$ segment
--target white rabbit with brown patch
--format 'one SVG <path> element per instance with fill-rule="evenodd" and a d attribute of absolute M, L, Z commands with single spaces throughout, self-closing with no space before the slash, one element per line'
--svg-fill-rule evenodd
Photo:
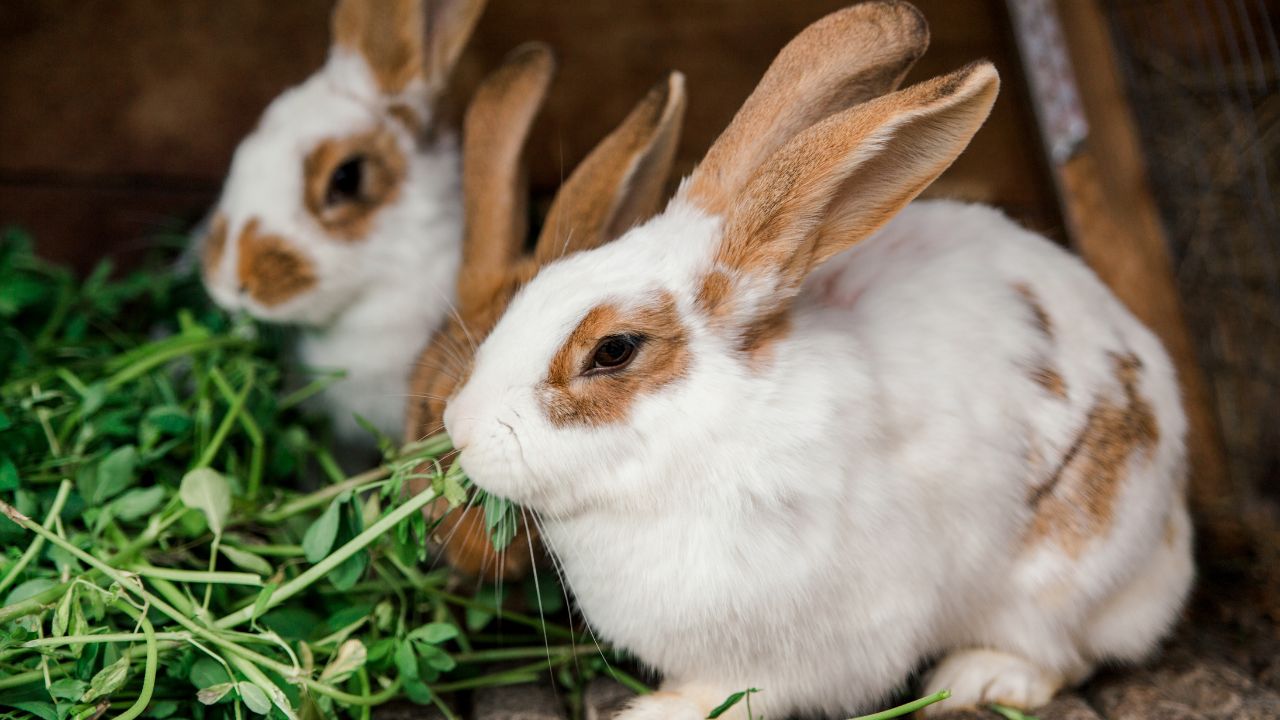
<path fill-rule="evenodd" d="M 396 437 L 403 427 L 406 387 L 413 362 L 429 334 L 443 322 L 454 298 L 462 229 L 461 168 L 456 139 L 438 122 L 437 103 L 452 68 L 484 7 L 484 0 L 339 0 L 332 14 L 333 45 L 325 65 L 303 83 L 283 93 L 268 107 L 255 130 L 240 143 L 201 247 L 204 281 L 212 297 L 226 309 L 243 309 L 266 321 L 298 325 L 304 330 L 297 350 L 305 366 L 346 371 L 347 377 L 322 394 L 340 439 L 353 443 L 363 436 L 352 414 L 363 415 L 384 432 Z"/>
<path fill-rule="evenodd" d="M 803 712 L 843 717 L 887 700 L 927 661 L 938 658 L 924 689 L 950 688 L 954 696 L 934 710 L 996 702 L 1033 709 L 1104 662 L 1137 660 L 1151 652 L 1176 619 L 1193 576 L 1190 529 L 1183 498 L 1185 422 L 1171 365 L 1161 345 L 1078 259 L 985 206 L 910 201 L 955 159 L 986 118 L 998 90 L 997 72 L 986 62 L 887 95 L 927 44 L 920 14 L 903 2 L 869 2 L 832 14 L 809 27 L 783 50 L 738 114 L 662 214 L 609 244 L 547 265 L 517 293 L 475 356 L 474 366 L 444 412 L 463 467 L 479 487 L 532 508 L 586 619 L 601 636 L 662 673 L 663 686 L 622 713 L 625 719 L 699 720 L 734 690 L 758 687 L 752 709 L 772 719 Z"/>
<path fill-rule="evenodd" d="M 678 142 L 685 104 L 683 76 L 675 72 L 653 87 L 628 115 L 578 165 L 556 193 L 532 253 L 524 253 L 528 204 L 520 164 L 528 133 L 549 89 L 554 69 L 551 51 L 533 42 L 516 49 L 477 90 L 468 107 L 463 130 L 465 225 L 457 310 L 434 335 L 413 369 L 405 439 L 408 443 L 440 431 L 445 401 L 465 375 L 477 343 L 485 338 L 515 292 L 545 263 L 601 245 L 650 217 L 660 208 Z M 465 508 L 445 516 L 437 533 L 444 542 L 444 556 L 451 566 L 465 574 L 501 580 L 519 579 L 529 568 L 533 553 L 523 551 L 530 538 L 516 537 L 514 552 L 494 552 L 481 508 Z M 446 508 L 442 501 L 432 510 L 442 513 Z"/>

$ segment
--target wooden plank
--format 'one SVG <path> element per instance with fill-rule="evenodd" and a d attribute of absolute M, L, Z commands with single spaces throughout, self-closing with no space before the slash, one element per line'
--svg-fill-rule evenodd
<path fill-rule="evenodd" d="M 1056 170 L 1070 237 L 1081 255 L 1135 315 L 1160 337 L 1176 364 L 1189 421 L 1190 499 L 1207 546 L 1214 552 L 1237 554 L 1246 546 L 1237 494 L 1228 477 L 1225 455 L 1210 396 L 1183 314 L 1171 269 L 1168 245 L 1148 180 L 1139 137 L 1116 61 L 1107 23 L 1098 0 L 1056 0 L 1076 76 L 1081 78 L 1080 94 L 1092 132 L 1077 155 Z"/>

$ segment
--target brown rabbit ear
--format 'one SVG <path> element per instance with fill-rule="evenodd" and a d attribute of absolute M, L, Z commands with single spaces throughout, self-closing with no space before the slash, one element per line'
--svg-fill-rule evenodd
<path fill-rule="evenodd" d="M 702 160 L 680 194 L 711 214 L 722 214 L 761 163 L 794 136 L 834 113 L 893 91 L 929 44 L 929 30 L 923 15 L 909 3 L 896 0 L 864 2 L 833 13 L 807 27 L 781 50 L 759 84 Z"/>
<path fill-rule="evenodd" d="M 836 114 L 806 130 L 767 159 L 726 213 L 723 238 L 715 260 L 732 278 L 746 278 L 757 287 L 762 280 L 775 288 L 772 302 L 756 308 L 748 323 L 776 323 L 778 311 L 785 308 L 809 271 L 834 254 L 848 248 L 877 230 L 939 175 L 961 153 L 989 114 L 999 87 L 999 77 L 991 63 L 981 62 Z"/>
<path fill-rule="evenodd" d="M 464 119 L 463 162 L 463 188 L 466 226 L 459 286 L 462 313 L 468 314 L 494 294 L 506 281 L 512 264 L 521 251 L 527 230 L 526 216 L 527 196 L 521 165 L 522 150 L 531 126 L 546 96 L 555 69 L 552 51 L 541 43 L 528 43 L 511 52 L 502 66 L 488 77 L 475 92 Z"/>
<path fill-rule="evenodd" d="M 678 143 L 685 106 L 684 77 L 679 73 L 672 73 L 667 79 L 654 87 L 613 132 L 602 141 L 576 168 L 557 194 L 549 211 L 535 250 L 535 260 L 541 265 L 575 252 L 596 247 L 616 237 L 657 211 Z"/>
<path fill-rule="evenodd" d="M 485 0 L 349 0 L 339 0 L 331 17 L 331 30 L 335 46 L 359 53 L 366 60 L 382 92 L 387 95 L 399 95 L 421 78 L 427 90 L 434 93 L 442 87 L 484 8 Z"/>
<path fill-rule="evenodd" d="M 428 0 L 426 34 L 427 42 L 426 63 L 426 79 L 431 88 L 438 90 L 445 86 L 454 67 L 484 11 L 487 0 Z"/>

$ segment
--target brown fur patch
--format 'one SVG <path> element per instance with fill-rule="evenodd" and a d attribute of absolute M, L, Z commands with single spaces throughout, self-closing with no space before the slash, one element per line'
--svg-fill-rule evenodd
<path fill-rule="evenodd" d="M 406 104 L 400 103 L 396 103 L 391 105 L 386 109 L 389 116 L 396 120 L 402 125 L 416 138 L 421 138 L 425 130 L 424 121 L 418 111 Z"/>
<path fill-rule="evenodd" d="M 424 32 L 426 23 L 421 0 L 340 0 L 334 11 L 331 21 L 331 30 L 335 44 L 363 56 L 371 70 L 379 87 L 385 94 L 394 95 L 404 91 L 414 79 L 424 76 Z"/>
<path fill-rule="evenodd" d="M 727 311 L 732 294 L 732 280 L 726 273 L 717 270 L 709 272 L 702 278 L 695 299 L 695 305 L 697 309 L 713 321 L 723 316 Z"/>
<path fill-rule="evenodd" d="M 1123 393 L 1121 402 L 1106 397 L 1097 401 L 1088 416 L 1085 425 L 1051 477 L 1034 492 L 1030 500 L 1034 513 L 1028 532 L 1027 544 L 1037 544 L 1045 540 L 1054 541 L 1074 556 L 1078 555 L 1090 539 L 1103 535 L 1109 530 L 1113 515 L 1115 500 L 1126 477 L 1129 462 L 1136 452 L 1152 452 L 1158 440 L 1159 433 L 1154 413 L 1148 401 L 1139 395 L 1137 386 L 1142 362 L 1132 354 L 1112 355 L 1115 375 Z"/>
<path fill-rule="evenodd" d="M 1048 314 L 1029 285 L 1025 283 L 1016 283 L 1012 287 L 1030 309 L 1036 327 L 1047 339 L 1052 340 L 1054 336 L 1052 322 Z"/>
<path fill-rule="evenodd" d="M 407 170 L 407 160 L 394 135 L 387 127 L 344 138 L 322 142 L 309 153 L 304 162 L 304 202 L 309 211 L 324 228 L 343 240 L 356 241 L 366 237 L 379 210 L 397 198 Z M 358 198 L 333 202 L 328 196 L 330 178 L 337 167 L 353 158 L 363 158 L 362 181 Z"/>
<path fill-rule="evenodd" d="M 262 234 L 257 231 L 258 222 L 256 218 L 249 221 L 241 232 L 238 243 L 237 276 L 241 285 L 248 294 L 258 302 L 267 307 L 278 305 L 313 287 L 317 281 L 312 263 L 281 236 Z"/>
<path fill-rule="evenodd" d="M 597 306 L 587 313 L 553 358 L 546 378 L 539 388 L 544 410 L 552 423 L 558 426 L 611 424 L 623 421 L 637 397 L 657 390 L 683 377 L 690 362 L 686 335 L 673 297 L 665 293 L 651 304 L 628 312 L 611 305 Z M 589 356 L 601 338 L 615 334 L 633 334 L 644 338 L 635 358 L 628 367 L 614 373 L 583 376 Z"/>
<path fill-rule="evenodd" d="M 227 237 L 227 223 L 225 217 L 220 213 L 213 218 L 208 232 L 203 239 L 201 254 L 204 271 L 207 275 L 215 273 L 224 255 Z"/>
<path fill-rule="evenodd" d="M 1030 369 L 1031 379 L 1053 396 L 1064 400 L 1068 398 L 1067 388 L 1064 379 L 1057 370 L 1047 365 L 1041 365 Z"/>

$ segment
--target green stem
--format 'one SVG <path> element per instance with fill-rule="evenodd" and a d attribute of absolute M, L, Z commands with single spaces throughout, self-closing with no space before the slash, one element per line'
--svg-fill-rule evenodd
<path fill-rule="evenodd" d="M 37 536 L 32 541 L 25 552 L 0 580 L 0 594 L 10 587 L 31 561 L 42 550 L 44 543 L 44 538 Z M 63 479 L 44 522 L 42 526 L 49 529 L 61 512 L 69 495 L 72 485 L 71 480 Z"/>
<path fill-rule="evenodd" d="M 496 617 L 539 630 L 567 639 L 589 642 L 589 638 L 580 638 L 569 629 L 544 622 L 537 618 L 512 611 L 494 607 L 493 605 L 443 591 L 432 591 L 442 599 L 452 604 L 493 613 Z"/>
<path fill-rule="evenodd" d="M 456 653 L 452 657 L 459 663 L 469 663 L 498 662 L 512 660 L 544 658 L 550 655 L 558 655 L 562 653 L 572 653 L 580 655 L 593 654 L 597 651 L 594 647 L 578 646 L 541 646 L 537 647 L 513 647 Z"/>
<path fill-rule="evenodd" d="M 240 344 L 242 340 L 232 337 L 215 337 L 192 340 L 183 338 L 181 342 L 169 343 L 150 354 L 144 354 L 142 358 L 114 373 L 105 383 L 108 390 L 114 389 L 127 382 L 143 375 L 152 369 L 177 358 L 205 352 L 229 345 Z M 145 346 L 139 350 L 146 350 L 149 346 Z"/>
<path fill-rule="evenodd" d="M 241 572 L 177 570 L 138 564 L 129 565 L 129 570 L 141 576 L 179 582 L 210 584 L 225 584 L 263 587 L 262 577 L 253 573 Z"/>
<path fill-rule="evenodd" d="M 152 624 L 143 612 L 138 611 L 122 601 L 116 601 L 115 605 L 135 618 L 141 625 L 145 642 L 145 657 L 143 685 L 134 704 L 124 712 L 117 716 L 115 720 L 132 720 L 142 714 L 147 708 L 151 701 L 155 686 L 158 657 L 157 635 Z"/>
<path fill-rule="evenodd" d="M 399 523 L 422 509 L 437 497 L 433 490 L 428 489 L 411 498 L 376 522 L 328 556 L 276 590 L 262 611 L 268 610 L 295 595 L 332 571 L 343 562 L 391 530 Z M 215 627 L 227 629 L 251 619 L 255 608 L 248 606 L 215 622 Z"/>
<path fill-rule="evenodd" d="M 107 633 L 105 634 L 81 635 L 73 635 L 54 638 L 42 638 L 25 642 L 21 647 L 28 648 L 52 647 L 67 645 L 98 643 L 135 642 L 145 640 L 148 636 L 144 633 Z M 181 641 L 191 638 L 190 634 L 185 632 L 161 632 L 151 634 L 156 640 Z"/>
<path fill-rule="evenodd" d="M 292 516 L 313 508 L 327 504 L 331 499 L 344 492 L 355 488 L 366 483 L 386 478 L 392 471 L 386 467 L 378 467 L 356 475 L 342 482 L 334 484 L 286 503 L 275 510 L 264 512 L 258 516 L 258 520 L 265 523 L 278 523 Z"/>
<path fill-rule="evenodd" d="M 303 685 L 311 690 L 349 704 L 379 704 L 396 695 L 390 688 L 374 696 L 363 697 L 344 692 L 330 686 L 299 675 L 295 668 L 226 640 L 215 631 L 197 623 L 157 596 L 136 584 L 126 575 L 27 518 L 6 502 L 0 501 L 0 512 L 25 529 L 43 536 L 49 541 L 101 572 L 189 631 L 193 635 L 253 663 L 273 670 L 292 681 Z M 362 536 L 368 533 L 406 508 L 412 508 L 398 519 L 400 519 L 419 509 L 435 496 L 428 491 L 419 494 L 408 503 L 369 528 Z M 4 678 L 0 683 L 10 682 L 14 678 Z M 389 528 L 382 528 L 377 535 Z M 421 502 L 416 508 L 413 502 Z M 305 584 L 294 591 L 302 590 Z M 38 679 L 41 671 L 36 671 Z M 398 688 L 398 682 L 392 686 Z"/>
<path fill-rule="evenodd" d="M 652 690 L 647 684 L 631 675 L 609 664 L 606 670 L 613 679 L 637 694 L 642 695 L 650 694 Z"/>
<path fill-rule="evenodd" d="M 543 673 L 567 663 L 577 657 L 575 654 L 567 654 L 553 659 L 516 667 L 501 672 L 449 683 L 444 683 L 431 686 L 433 692 L 442 693 L 486 687 L 492 687 L 530 682 Z"/>
<path fill-rule="evenodd" d="M 242 412 L 248 396 L 253 387 L 255 376 L 254 366 L 250 365 L 246 373 L 244 386 L 231 403 L 226 414 L 216 430 L 209 444 L 195 467 L 207 467 L 211 464 L 233 426 Z M 216 367 L 211 370 L 211 375 L 216 378 L 222 374 Z"/>
<path fill-rule="evenodd" d="M 932 695 L 883 711 L 850 719 L 851 720 L 888 720 L 906 715 L 929 705 L 949 698 L 951 694 L 949 690 L 944 690 Z"/>
<path fill-rule="evenodd" d="M 224 546 L 265 557 L 282 557 L 287 558 L 304 556 L 305 552 L 300 545 L 266 544 L 244 544 L 223 542 Z"/>

